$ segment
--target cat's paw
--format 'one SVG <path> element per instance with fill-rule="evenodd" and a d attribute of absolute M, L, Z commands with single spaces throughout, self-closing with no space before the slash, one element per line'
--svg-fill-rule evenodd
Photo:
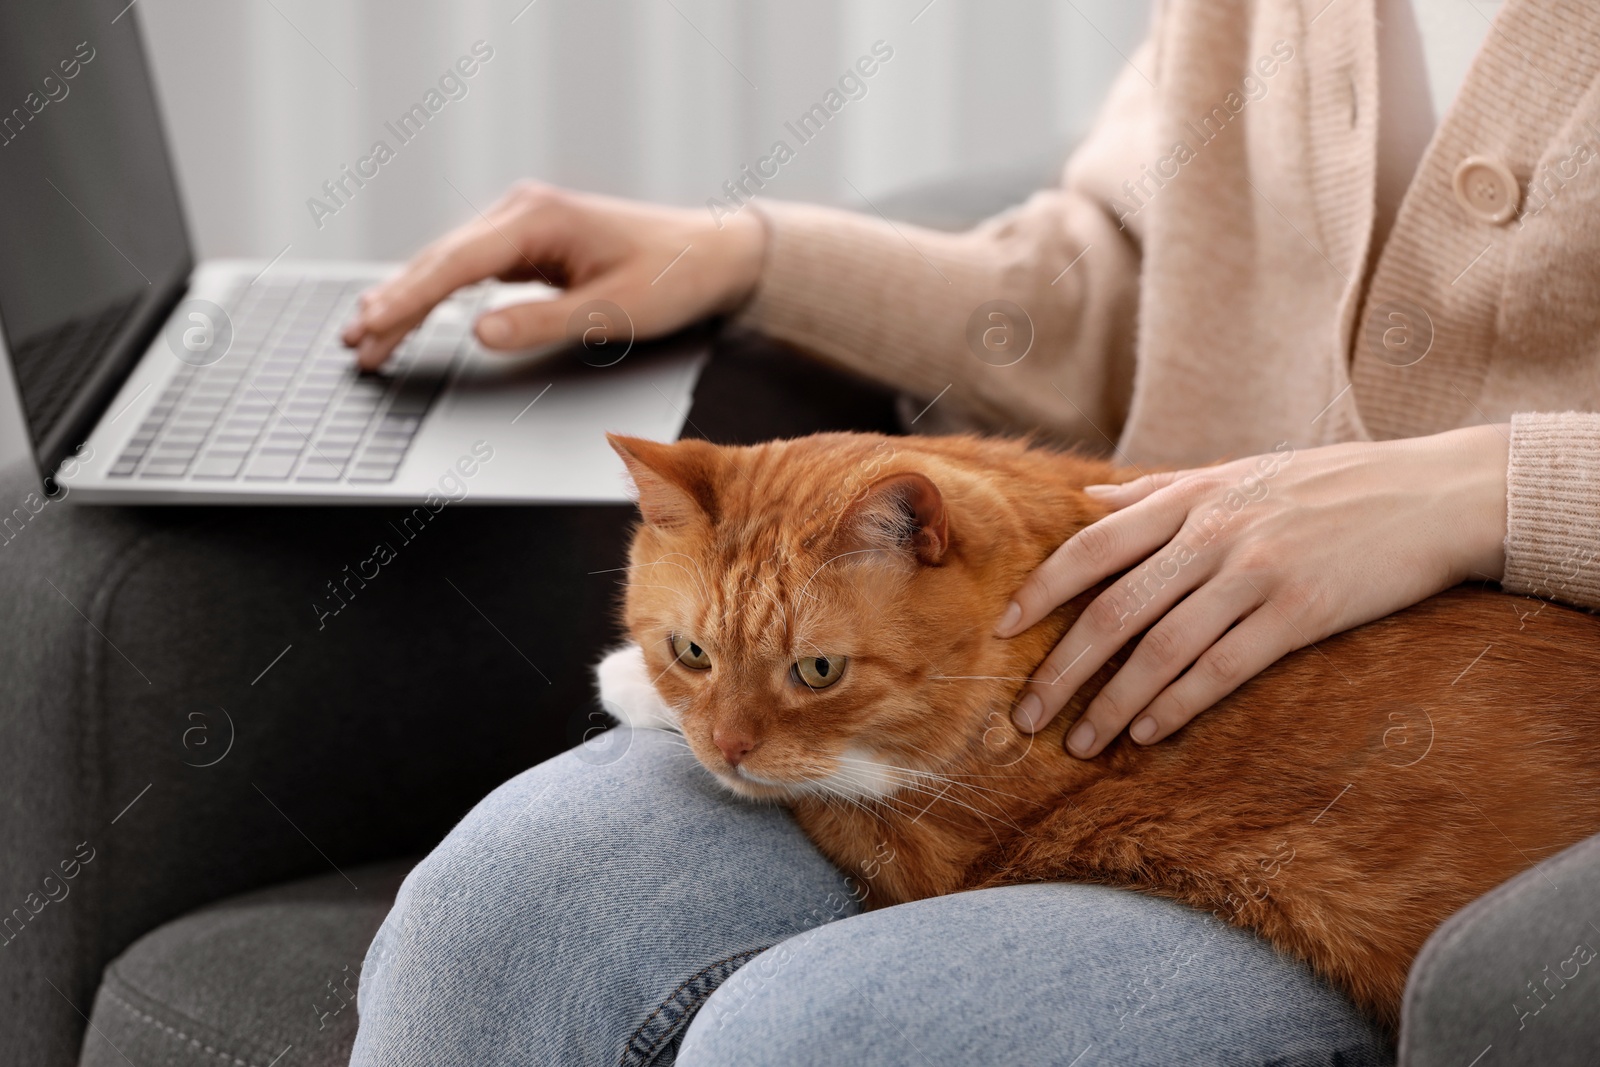
<path fill-rule="evenodd" d="M 679 730 L 678 714 L 663 701 L 652 684 L 643 651 L 636 643 L 629 643 L 609 653 L 594 669 L 600 698 L 606 711 L 628 726 L 643 729 Z"/>

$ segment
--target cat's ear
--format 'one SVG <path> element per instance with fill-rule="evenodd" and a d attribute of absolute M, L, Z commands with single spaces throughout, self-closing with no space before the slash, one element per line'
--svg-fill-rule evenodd
<path fill-rule="evenodd" d="M 665 444 L 644 439 L 607 433 L 607 440 L 622 459 L 636 488 L 641 516 L 648 525 L 661 529 L 679 528 L 696 521 L 715 520 L 716 497 L 715 488 L 721 467 L 718 446 L 698 439 L 684 439 L 672 444 Z"/>
<path fill-rule="evenodd" d="M 943 560 L 949 545 L 947 514 L 942 495 L 936 485 L 926 476 L 915 471 L 885 476 L 867 488 L 847 507 L 839 526 L 841 539 L 849 543 L 839 546 L 847 551 L 873 548 L 911 553 L 922 565 L 937 565 Z"/>

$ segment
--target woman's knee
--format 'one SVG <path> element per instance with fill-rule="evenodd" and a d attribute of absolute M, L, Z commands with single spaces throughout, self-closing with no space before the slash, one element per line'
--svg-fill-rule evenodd
<path fill-rule="evenodd" d="M 499 786 L 475 806 L 406 878 L 384 930 L 384 941 L 470 960 L 496 942 L 538 940 L 543 923 L 573 928 L 587 911 L 601 913 L 627 901 L 632 886 L 669 865 L 682 868 L 683 843 L 677 828 L 714 816 L 711 810 L 723 802 L 684 764 L 680 742 L 666 734 L 621 728 L 536 766 Z"/>
<path fill-rule="evenodd" d="M 1069 1064 L 1091 1046 L 1096 1064 L 1212 1063 L 1377 1064 L 1391 1061 L 1385 1038 L 1347 1000 L 1252 935 L 1170 902 L 1100 887 L 1048 883 L 959 894 L 863 914 L 795 938 L 747 964 L 712 995 L 686 1035 L 678 1063 L 686 1067 L 758 1062 L 781 1067 L 849 1062 L 864 1067 L 910 1067 L 931 1062 Z"/>
<path fill-rule="evenodd" d="M 459 1035 L 453 1021 L 488 1011 L 492 1024 L 517 1030 L 494 1039 L 552 1062 L 614 1060 L 638 1039 L 659 1048 L 675 1040 L 700 998 L 683 999 L 685 989 L 712 988 L 727 972 L 716 963 L 741 960 L 832 915 L 812 915 L 843 890 L 843 876 L 812 847 L 784 809 L 738 802 L 717 784 L 674 734 L 619 729 L 517 776 L 484 799 L 408 877 L 369 952 L 360 991 L 362 1063 L 387 1062 L 374 1050 L 418 1045 L 469 1049 L 490 1034 Z M 594 1025 L 574 1029 L 578 1017 Z"/>

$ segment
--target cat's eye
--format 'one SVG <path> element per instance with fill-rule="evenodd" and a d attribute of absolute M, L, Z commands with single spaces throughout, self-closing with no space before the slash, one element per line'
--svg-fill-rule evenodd
<path fill-rule="evenodd" d="M 800 658 L 795 664 L 793 670 L 795 675 L 800 682 L 812 689 L 823 689 L 835 684 L 842 676 L 847 662 L 844 657 L 813 656 Z"/>
<path fill-rule="evenodd" d="M 686 667 L 697 670 L 705 670 L 711 668 L 711 660 L 702 647 L 686 637 L 674 633 L 670 639 L 671 648 L 676 659 Z"/>

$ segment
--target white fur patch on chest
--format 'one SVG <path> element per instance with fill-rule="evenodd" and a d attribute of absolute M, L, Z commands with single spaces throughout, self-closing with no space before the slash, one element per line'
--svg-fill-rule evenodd
<path fill-rule="evenodd" d="M 681 733 L 677 712 L 663 701 L 653 684 L 642 649 L 638 644 L 630 642 L 608 653 L 594 669 L 600 699 L 605 710 L 623 724 L 634 728 L 670 730 Z"/>

